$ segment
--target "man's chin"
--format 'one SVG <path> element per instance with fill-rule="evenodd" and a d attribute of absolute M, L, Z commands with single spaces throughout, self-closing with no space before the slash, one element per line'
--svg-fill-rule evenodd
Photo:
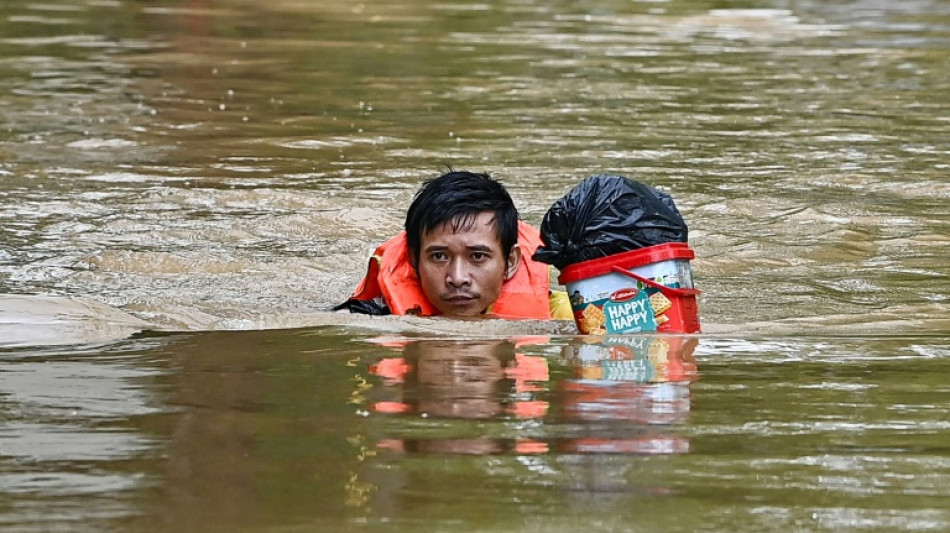
<path fill-rule="evenodd" d="M 442 300 L 441 310 L 444 316 L 456 318 L 471 318 L 480 316 L 484 310 L 478 299 L 467 299 L 462 301 L 454 300 Z"/>

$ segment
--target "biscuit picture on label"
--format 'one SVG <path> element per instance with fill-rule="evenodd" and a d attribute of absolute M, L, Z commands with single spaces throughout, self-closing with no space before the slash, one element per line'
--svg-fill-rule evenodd
<path fill-rule="evenodd" d="M 602 310 L 593 304 L 588 304 L 582 312 L 582 318 L 579 325 L 582 332 L 590 334 L 605 334 L 606 331 L 604 327 L 606 323 L 606 316 Z"/>
<path fill-rule="evenodd" d="M 655 315 L 660 315 L 672 307 L 672 301 L 660 292 L 658 292 L 653 294 L 649 297 L 650 303 Z"/>

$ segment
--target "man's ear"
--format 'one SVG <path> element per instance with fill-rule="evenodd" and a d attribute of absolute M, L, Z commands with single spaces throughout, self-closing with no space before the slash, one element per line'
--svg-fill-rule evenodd
<path fill-rule="evenodd" d="M 505 281 L 510 280 L 516 273 L 521 263 L 522 257 L 522 251 L 519 245 L 515 244 L 508 256 L 507 261 L 505 275 Z"/>

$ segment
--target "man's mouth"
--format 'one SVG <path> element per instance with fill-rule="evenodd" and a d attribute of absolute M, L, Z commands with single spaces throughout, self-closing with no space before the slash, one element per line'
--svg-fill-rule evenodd
<path fill-rule="evenodd" d="M 450 293 L 452 294 L 447 294 L 442 297 L 443 300 L 453 304 L 460 305 L 465 304 L 471 301 L 479 299 L 475 295 L 464 293 Z"/>

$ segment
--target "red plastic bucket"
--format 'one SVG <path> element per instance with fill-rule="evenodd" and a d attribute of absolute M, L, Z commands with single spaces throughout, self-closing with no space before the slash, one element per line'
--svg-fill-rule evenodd
<path fill-rule="evenodd" d="M 577 326 L 582 334 L 616 334 L 649 332 L 672 333 L 700 333 L 697 298 L 700 291 L 694 288 L 690 260 L 696 256 L 686 243 L 666 243 L 570 265 L 562 270 L 558 281 L 566 286 Z"/>

